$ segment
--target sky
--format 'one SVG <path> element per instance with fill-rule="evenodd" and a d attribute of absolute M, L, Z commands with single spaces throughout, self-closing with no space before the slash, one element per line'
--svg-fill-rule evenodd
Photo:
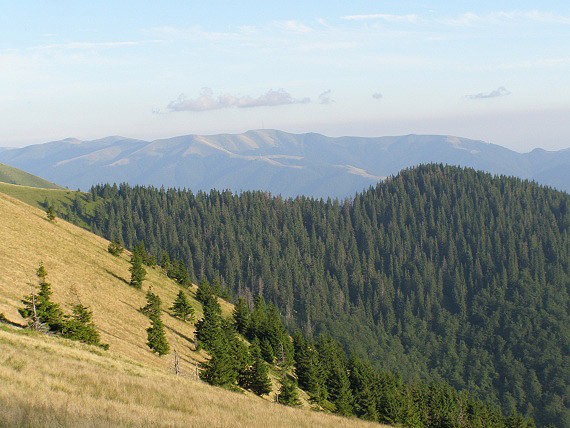
<path fill-rule="evenodd" d="M 523 153 L 539 147 L 552 151 L 570 147 L 570 2 L 566 1 L 341 1 L 144 1 L 0 1 L 0 147 L 16 147 L 66 138 L 93 139 L 114 135 L 150 140 L 188 134 L 242 133 L 250 129 L 270 128 L 293 132 L 317 132 L 332 136 L 350 135 L 365 136 L 416 134 L 448 134 L 491 142 Z"/>

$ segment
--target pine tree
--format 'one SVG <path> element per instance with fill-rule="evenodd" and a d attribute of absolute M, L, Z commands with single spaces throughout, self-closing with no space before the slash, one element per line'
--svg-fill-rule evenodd
<path fill-rule="evenodd" d="M 209 350 L 211 357 L 208 361 L 200 364 L 202 370 L 200 374 L 200 378 L 211 385 L 218 386 L 230 387 L 234 385 L 238 377 L 238 373 L 235 368 L 235 364 L 229 348 L 222 335 L 219 335 L 214 338 L 210 345 L 210 349 Z"/>
<path fill-rule="evenodd" d="M 280 387 L 278 395 L 278 402 L 284 405 L 291 406 L 296 406 L 300 405 L 299 395 L 296 382 L 292 378 L 288 376 L 287 372 L 283 369 L 280 379 Z"/>
<path fill-rule="evenodd" d="M 36 272 L 39 283 L 39 291 L 37 295 L 35 293 L 35 286 L 33 287 L 31 295 L 25 297 L 22 301 L 24 307 L 19 309 L 20 315 L 24 318 L 31 318 L 30 325 L 31 327 L 43 325 L 50 331 L 56 333 L 62 333 L 64 325 L 63 313 L 58 304 L 51 301 L 51 297 L 52 293 L 50 284 L 46 282 L 47 272 L 41 261 Z"/>
<path fill-rule="evenodd" d="M 143 266 L 142 257 L 138 252 L 133 252 L 130 263 L 131 263 L 131 267 L 128 269 L 131 273 L 130 285 L 138 289 L 142 289 L 142 282 L 144 281 L 147 272 Z"/>
<path fill-rule="evenodd" d="M 46 214 L 48 221 L 53 222 L 55 222 L 56 218 L 55 210 L 54 209 L 52 205 L 48 205 L 48 206 L 46 210 Z"/>
<path fill-rule="evenodd" d="M 215 343 L 217 343 L 218 338 L 223 336 L 221 326 L 222 322 L 221 315 L 221 309 L 215 296 L 211 295 L 209 299 L 203 304 L 203 309 L 204 317 L 196 323 L 196 329 L 195 333 L 198 344 L 198 346 L 210 351 L 212 350 Z"/>
<path fill-rule="evenodd" d="M 159 296 L 152 291 L 152 285 L 147 291 L 146 295 L 146 299 L 147 303 L 145 306 L 140 308 L 140 311 L 144 314 L 149 317 L 160 315 L 161 309 L 161 300 Z"/>
<path fill-rule="evenodd" d="M 239 298 L 236 304 L 233 312 L 233 316 L 237 331 L 241 334 L 245 336 L 247 332 L 250 327 L 251 317 L 251 311 L 245 300 L 243 298 Z"/>
<path fill-rule="evenodd" d="M 176 317 L 180 318 L 184 321 L 193 320 L 194 318 L 194 310 L 189 301 L 185 293 L 181 289 L 178 293 L 177 297 L 173 303 L 173 305 L 170 309 Z"/>
<path fill-rule="evenodd" d="M 118 237 L 116 237 L 109 243 L 108 248 L 108 252 L 113 255 L 115 256 L 119 256 L 124 251 L 124 247 L 123 244 Z"/>
<path fill-rule="evenodd" d="M 91 310 L 80 303 L 73 306 L 71 316 L 66 316 L 65 327 L 64 325 L 63 335 L 72 340 L 76 340 L 85 343 L 99 346 L 107 350 L 109 346 L 108 344 L 102 344 L 100 340 L 100 335 L 96 329 L 92 319 L 93 314 Z"/>
<path fill-rule="evenodd" d="M 160 315 L 152 314 L 150 317 L 151 322 L 151 326 L 147 330 L 147 344 L 152 351 L 157 353 L 160 356 L 164 355 L 168 353 L 170 348 L 166 337 L 164 326 L 161 319 Z"/>
<path fill-rule="evenodd" d="M 248 368 L 246 378 L 245 387 L 260 396 L 269 393 L 272 389 L 272 385 L 269 377 L 267 363 L 263 360 L 258 342 L 256 341 L 251 345 L 250 350 L 253 362 L 250 368 Z"/>

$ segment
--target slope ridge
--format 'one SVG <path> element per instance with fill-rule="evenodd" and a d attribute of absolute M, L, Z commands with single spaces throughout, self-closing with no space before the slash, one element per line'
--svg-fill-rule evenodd
<path fill-rule="evenodd" d="M 242 134 L 190 135 L 147 141 L 118 137 L 111 137 L 90 141 L 64 140 L 0 152 L 0 161 L 70 187 L 86 190 L 92 185 L 103 182 L 111 182 L 187 188 L 192 190 L 229 189 L 234 191 L 261 190 L 286 196 L 346 197 L 377 183 L 378 178 L 393 175 L 405 168 L 432 162 L 471 167 L 496 174 L 514 175 L 521 178 L 534 180 L 566 191 L 570 191 L 570 149 L 553 152 L 538 149 L 528 153 L 518 153 L 495 144 L 448 135 L 411 135 L 375 137 L 330 137 L 316 133 L 294 134 L 276 130 L 250 130 Z"/>

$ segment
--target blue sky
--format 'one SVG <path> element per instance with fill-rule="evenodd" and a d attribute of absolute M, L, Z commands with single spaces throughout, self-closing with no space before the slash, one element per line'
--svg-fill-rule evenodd
<path fill-rule="evenodd" d="M 538 147 L 554 150 L 570 146 L 570 2 L 562 1 L 453 1 L 352 1 L 260 2 L 182 1 L 158 2 L 0 1 L 0 146 L 18 146 L 68 137 L 91 139 L 112 135 L 152 139 L 192 133 L 240 132 L 260 128 L 275 128 L 293 132 L 319 132 L 329 135 L 392 135 L 414 133 L 450 134 L 489 141 L 523 152 Z"/>

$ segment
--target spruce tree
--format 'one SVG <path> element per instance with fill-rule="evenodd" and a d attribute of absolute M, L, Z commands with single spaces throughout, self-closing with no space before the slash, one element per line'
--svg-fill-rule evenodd
<path fill-rule="evenodd" d="M 108 248 L 108 252 L 113 255 L 115 256 L 119 256 L 124 251 L 124 247 L 122 243 L 118 237 L 116 237 L 109 243 Z"/>
<path fill-rule="evenodd" d="M 240 297 L 236 304 L 233 312 L 233 316 L 237 331 L 241 334 L 245 336 L 250 326 L 251 318 L 251 311 L 249 307 L 244 299 Z"/>
<path fill-rule="evenodd" d="M 56 218 L 55 210 L 54 209 L 52 205 L 48 205 L 47 209 L 46 210 L 46 214 L 48 221 L 53 222 L 55 222 Z"/>
<path fill-rule="evenodd" d="M 178 293 L 177 297 L 173 303 L 172 307 L 170 309 L 176 317 L 180 318 L 184 321 L 193 320 L 194 316 L 194 310 L 189 301 L 185 293 L 181 289 Z"/>
<path fill-rule="evenodd" d="M 209 350 L 211 357 L 208 361 L 200 364 L 202 370 L 200 374 L 200 378 L 211 385 L 229 387 L 234 386 L 238 376 L 238 373 L 235 368 L 235 363 L 227 343 L 222 335 L 218 335 L 211 341 Z"/>
<path fill-rule="evenodd" d="M 142 257 L 139 252 L 133 252 L 130 263 L 132 267 L 128 268 L 131 273 L 130 285 L 138 289 L 142 289 L 142 283 L 146 276 L 146 271 L 143 265 Z"/>
<path fill-rule="evenodd" d="M 159 296 L 152 291 L 152 285 L 147 291 L 146 295 L 146 299 L 147 303 L 145 306 L 140 308 L 140 311 L 144 314 L 149 317 L 149 318 L 153 316 L 160 315 L 161 309 L 161 300 Z"/>
<path fill-rule="evenodd" d="M 267 364 L 262 357 L 260 348 L 257 341 L 251 345 L 251 354 L 253 362 L 251 366 L 247 371 L 247 378 L 246 387 L 259 396 L 270 393 L 272 390 L 272 385 L 269 376 L 269 372 Z"/>
<path fill-rule="evenodd" d="M 147 344 L 152 351 L 157 353 L 160 356 L 167 354 L 169 351 L 169 345 L 167 341 L 164 326 L 161 319 L 161 309 L 162 303 L 160 297 L 156 294 L 152 292 L 152 287 L 149 287 L 146 296 L 147 304 L 139 310 L 149 317 L 152 325 L 147 330 Z"/>
<path fill-rule="evenodd" d="M 147 337 L 148 339 L 147 344 L 152 351 L 157 353 L 160 356 L 164 355 L 168 353 L 170 348 L 167 340 L 163 323 L 159 314 L 154 314 L 154 313 L 150 315 L 151 325 L 147 330 Z"/>
<path fill-rule="evenodd" d="M 65 326 L 62 335 L 72 340 L 76 340 L 85 343 L 99 346 L 107 350 L 110 345 L 101 343 L 99 333 L 96 329 L 92 320 L 93 314 L 91 310 L 80 303 L 73 306 L 71 316 L 66 316 Z"/>
<path fill-rule="evenodd" d="M 221 336 L 223 335 L 221 327 L 222 322 L 221 315 L 221 309 L 215 296 L 211 295 L 206 301 L 203 306 L 203 311 L 204 315 L 202 319 L 196 323 L 196 329 L 195 333 L 197 341 L 199 347 L 204 347 L 205 350 L 211 351 L 214 345 Z"/>
<path fill-rule="evenodd" d="M 30 327 L 42 325 L 50 331 L 56 333 L 60 333 L 63 331 L 64 323 L 63 313 L 59 305 L 51 301 L 51 294 L 52 296 L 51 285 L 46 281 L 47 273 L 41 261 L 38 268 L 35 272 L 39 282 L 39 292 L 35 296 L 35 286 L 33 287 L 31 295 L 25 297 L 22 301 L 24 307 L 19 309 L 20 315 L 24 318 L 31 318 Z"/>
<path fill-rule="evenodd" d="M 296 406 L 300 405 L 299 395 L 296 382 L 292 378 L 288 376 L 286 370 L 282 370 L 280 381 L 280 387 L 278 395 L 278 402 L 284 405 L 291 406 Z"/>

